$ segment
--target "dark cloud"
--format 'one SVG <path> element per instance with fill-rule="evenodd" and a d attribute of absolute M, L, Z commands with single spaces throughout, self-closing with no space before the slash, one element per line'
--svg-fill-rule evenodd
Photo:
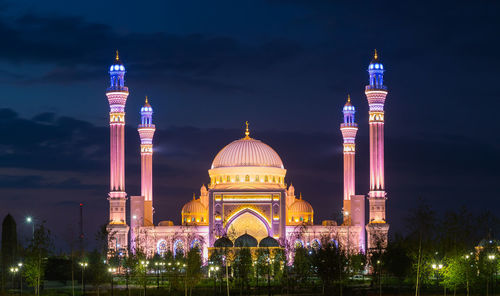
<path fill-rule="evenodd" d="M 79 202 L 84 202 L 91 211 L 87 212 L 88 229 L 95 230 L 98 223 L 107 220 L 107 203 L 109 154 L 108 147 L 108 128 L 95 126 L 90 123 L 49 113 L 42 113 L 31 119 L 25 119 L 8 109 L 0 109 L 0 120 L 8 118 L 10 127 L 0 130 L 4 140 L 0 147 L 0 192 L 4 211 L 17 211 L 19 200 L 30 201 L 24 210 L 43 215 L 55 207 L 76 208 Z M 439 212 L 464 204 L 477 211 L 481 210 L 487 203 L 490 210 L 495 210 L 495 185 L 499 175 L 496 169 L 496 164 L 490 161 L 500 152 L 498 147 L 467 137 L 450 135 L 445 137 L 431 134 L 425 137 L 403 138 L 388 136 L 386 140 L 386 167 L 388 198 L 388 218 L 397 231 L 401 229 L 404 213 L 410 210 L 419 196 L 430 200 Z M 208 182 L 208 170 L 216 153 L 230 142 L 242 136 L 242 131 L 233 129 L 204 129 L 192 127 L 158 128 L 155 137 L 154 176 L 154 188 L 156 219 L 179 221 L 182 205 L 189 200 L 193 192 L 198 193 L 201 185 Z M 341 209 L 342 189 L 342 154 L 340 134 L 288 132 L 252 130 L 252 136 L 262 140 L 274 148 L 280 155 L 288 171 L 286 181 L 293 184 L 315 208 L 316 221 L 335 218 Z M 126 126 L 126 156 L 127 192 L 131 195 L 140 194 L 139 138 L 135 127 Z M 357 169 L 357 193 L 366 194 L 368 190 L 368 144 L 366 131 L 361 130 L 358 140 Z M 477 146 L 482 146 L 481 154 L 471 158 L 463 157 Z M 66 230 L 59 225 L 50 224 L 58 234 Z M 476 199 L 479 192 L 483 198 L 480 202 Z M 67 222 L 73 217 L 60 217 Z M 24 134 L 23 140 L 15 134 Z M 7 126 L 4 120 L 0 126 Z"/>

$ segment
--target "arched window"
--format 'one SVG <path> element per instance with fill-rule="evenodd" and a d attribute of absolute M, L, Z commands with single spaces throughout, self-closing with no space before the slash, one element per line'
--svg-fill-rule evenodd
<path fill-rule="evenodd" d="M 276 183 L 276 180 L 274 176 L 273 177 L 272 181 L 273 179 L 273 181 L 271 182 Z"/>
<path fill-rule="evenodd" d="M 195 222 L 195 217 L 192 217 L 191 220 L 191 222 Z"/>
<path fill-rule="evenodd" d="M 182 240 L 179 239 L 174 242 L 174 257 L 180 256 L 182 257 L 184 253 L 184 242 L 183 244 Z"/>
<path fill-rule="evenodd" d="M 238 182 L 240 181 L 239 175 L 238 174 L 235 178 L 237 183 Z"/>
<path fill-rule="evenodd" d="M 301 240 L 297 239 L 294 244 L 294 247 L 297 248 L 304 247 L 304 244 Z"/>
<path fill-rule="evenodd" d="M 226 180 L 228 181 L 226 182 L 230 182 L 231 181 L 231 177 L 229 176 L 227 176 Z"/>
<path fill-rule="evenodd" d="M 311 245 L 312 248 L 316 250 L 320 248 L 321 246 L 320 241 L 317 239 L 313 239 L 310 245 Z"/>
<path fill-rule="evenodd" d="M 201 240 L 195 239 L 191 242 L 191 248 L 195 248 L 196 247 L 200 252 L 202 249 L 202 245 L 200 241 Z"/>
<path fill-rule="evenodd" d="M 166 241 L 163 238 L 162 240 L 158 241 L 157 246 L 157 253 L 161 256 L 162 256 L 166 253 L 168 249 L 168 245 Z"/>
<path fill-rule="evenodd" d="M 250 177 L 251 176 L 247 175 L 245 177 L 245 182 L 249 182 L 250 181 Z"/>
<path fill-rule="evenodd" d="M 268 176 L 266 174 L 265 178 L 265 182 L 268 182 Z"/>
<path fill-rule="evenodd" d="M 260 181 L 260 179 L 258 175 L 255 176 L 255 181 L 258 182 Z"/>

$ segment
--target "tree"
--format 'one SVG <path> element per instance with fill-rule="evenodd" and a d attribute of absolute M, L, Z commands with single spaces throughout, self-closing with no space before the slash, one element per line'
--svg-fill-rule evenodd
<path fill-rule="evenodd" d="M 348 259 L 345 251 L 337 246 L 332 241 L 324 240 L 320 248 L 313 251 L 312 258 L 312 263 L 317 275 L 322 281 L 323 294 L 332 287 L 335 280 L 339 279 L 339 284 L 342 285 L 341 281 L 346 273 L 347 261 Z"/>
<path fill-rule="evenodd" d="M 108 270 L 108 266 L 104 263 L 107 256 L 103 256 L 99 250 L 95 249 L 95 250 L 91 252 L 88 256 L 88 278 L 89 282 L 93 285 L 96 290 L 98 296 L 100 293 L 100 288 L 104 283 L 108 283 L 110 278 L 110 274 Z"/>
<path fill-rule="evenodd" d="M 417 208 L 408 215 L 406 223 L 410 232 L 409 239 L 414 242 L 409 244 L 409 255 L 413 262 L 413 269 L 415 273 L 415 296 L 419 296 L 420 292 L 421 284 L 429 280 L 430 273 L 432 270 L 430 267 L 429 260 L 433 258 L 432 254 L 436 249 L 436 230 L 438 227 L 435 213 L 425 201 L 420 200 Z"/>
<path fill-rule="evenodd" d="M 409 274 L 411 269 L 412 261 L 408 255 L 404 240 L 400 235 L 396 235 L 394 240 L 389 241 L 386 249 L 381 258 L 388 273 L 389 273 L 397 278 L 400 285 L 404 280 Z"/>
<path fill-rule="evenodd" d="M 441 273 L 443 277 L 442 284 L 447 288 L 454 291 L 454 294 L 456 294 L 456 290 L 466 286 L 467 290 L 467 295 L 469 295 L 469 284 L 470 278 L 469 273 L 471 276 L 476 273 L 471 270 L 470 261 L 475 260 L 469 256 L 471 255 L 464 255 L 460 256 L 450 257 L 446 259 L 445 264 L 443 268 Z"/>
<path fill-rule="evenodd" d="M 9 268 L 17 264 L 18 254 L 17 228 L 16 223 L 13 217 L 9 214 L 7 214 L 3 221 L 2 226 L 1 256 L 2 267 L 1 271 L 2 275 L 2 291 L 5 286 L 6 278 Z"/>
<path fill-rule="evenodd" d="M 23 273 L 26 278 L 27 283 L 34 288 L 35 295 L 40 295 L 40 288 L 45 272 L 45 264 L 47 257 L 50 253 L 52 243 L 50 231 L 42 223 L 37 225 L 34 231 L 32 239 L 27 249 L 27 252 L 23 269 Z"/>
<path fill-rule="evenodd" d="M 273 275 L 274 281 L 276 281 L 282 284 L 279 286 L 284 286 L 283 281 L 285 280 L 284 276 L 286 267 L 287 267 L 286 256 L 285 252 L 283 248 L 277 248 L 272 250 L 272 254 L 271 255 L 274 260 L 273 265 Z"/>
<path fill-rule="evenodd" d="M 269 249 L 262 248 L 258 248 L 256 252 L 256 262 L 255 267 L 256 283 L 259 290 L 260 292 L 259 283 L 259 278 L 263 278 L 267 275 L 269 281 L 269 279 L 271 274 L 270 253 Z"/>
<path fill-rule="evenodd" d="M 242 247 L 237 250 L 233 266 L 234 266 L 234 273 L 239 282 L 240 290 L 240 296 L 244 289 L 250 289 L 250 280 L 253 273 L 252 262 L 252 256 L 249 247 Z"/>
<path fill-rule="evenodd" d="M 198 283 L 201 278 L 202 274 L 201 267 L 202 265 L 201 252 L 197 247 L 193 247 L 188 251 L 187 256 L 186 278 L 187 284 L 188 289 L 189 287 L 189 294 L 192 295 L 192 290 L 194 286 Z"/>
<path fill-rule="evenodd" d="M 293 264 L 293 268 L 297 281 L 302 284 L 306 284 L 311 273 L 311 259 L 308 254 L 308 250 L 300 245 L 299 247 L 295 248 L 295 251 Z"/>

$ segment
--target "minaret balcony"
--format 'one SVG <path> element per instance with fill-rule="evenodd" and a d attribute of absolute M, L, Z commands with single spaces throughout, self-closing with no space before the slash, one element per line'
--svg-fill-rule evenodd
<path fill-rule="evenodd" d="M 379 90 L 383 91 L 387 91 L 387 87 L 384 85 L 368 85 L 365 87 L 365 91 L 375 91 Z"/>

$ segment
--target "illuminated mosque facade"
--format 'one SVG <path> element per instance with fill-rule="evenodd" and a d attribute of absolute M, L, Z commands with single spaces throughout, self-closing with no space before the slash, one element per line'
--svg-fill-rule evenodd
<path fill-rule="evenodd" d="M 315 225 L 313 206 L 300 196 L 296 197 L 294 185 L 286 185 L 286 169 L 278 153 L 265 143 L 250 136 L 248 123 L 243 137 L 228 144 L 216 155 L 208 172 L 210 179 L 208 186 L 202 185 L 199 196 L 195 196 L 184 205 L 181 212 L 181 225 L 175 225 L 171 220 L 154 223 L 153 190 L 153 140 L 155 129 L 153 122 L 153 109 L 147 99 L 140 111 L 141 119 L 138 129 L 140 139 L 141 175 L 141 196 L 127 196 L 125 189 L 125 168 L 124 145 L 125 107 L 129 92 L 125 84 L 125 68 L 117 53 L 115 61 L 109 69 L 110 85 L 106 92 L 110 108 L 110 191 L 108 196 L 109 204 L 109 249 L 122 254 L 139 249 L 151 256 L 157 253 L 162 254 L 169 250 L 176 254 L 195 246 L 201 249 L 205 259 L 214 247 L 288 247 L 292 246 L 317 247 L 326 240 L 331 240 L 353 253 L 370 251 L 379 242 L 385 246 L 389 226 L 385 216 L 385 204 L 386 198 L 384 174 L 384 106 L 387 90 L 383 82 L 384 69 L 375 50 L 374 58 L 368 66 L 369 82 L 365 89 L 369 107 L 370 153 L 370 189 L 367 197 L 368 201 L 369 221 L 365 220 L 365 196 L 355 194 L 355 142 L 358 126 L 355 120 L 355 108 L 348 99 L 343 109 L 344 119 L 340 126 L 343 139 L 344 181 L 343 208 L 344 218 L 341 226 L 331 219 Z M 127 219 L 127 199 L 130 199 L 129 219 Z"/>

